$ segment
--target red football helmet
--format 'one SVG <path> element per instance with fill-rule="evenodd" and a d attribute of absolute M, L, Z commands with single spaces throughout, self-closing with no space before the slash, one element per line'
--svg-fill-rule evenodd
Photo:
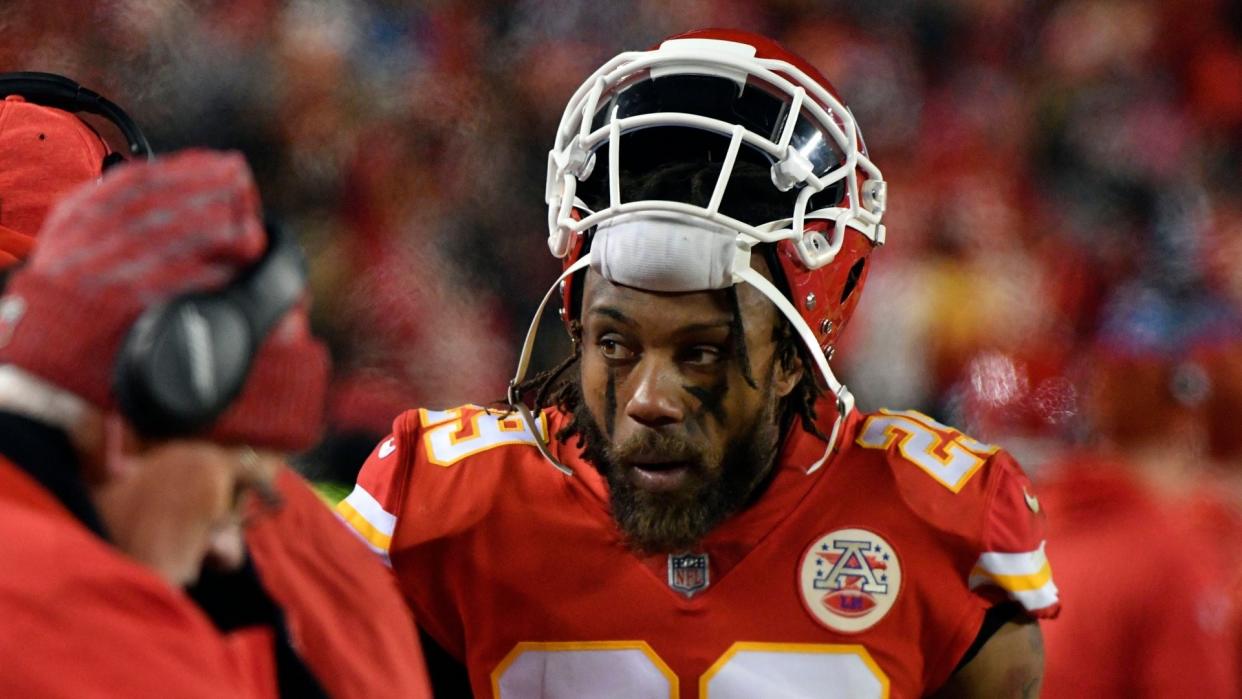
<path fill-rule="evenodd" d="M 608 278 L 634 287 L 664 291 L 695 291 L 727 287 L 743 281 L 762 291 L 794 326 L 816 363 L 824 383 L 836 396 L 843 415 L 852 405 L 852 397 L 833 375 L 826 360 L 858 302 L 871 249 L 884 242 L 885 181 L 869 157 L 854 118 L 830 84 L 814 67 L 768 38 L 737 30 L 705 29 L 674 36 L 652 50 L 623 53 L 606 63 L 577 89 L 563 114 L 549 158 L 546 185 L 550 250 L 565 263 L 560 292 L 566 322 L 574 316 L 572 274 L 590 264 Z M 644 172 L 676 163 L 719 163 L 720 171 L 707 203 L 644 198 L 622 186 Z M 766 200 L 764 221 L 731 216 L 730 181 L 741 162 L 770 173 L 770 183 L 759 196 Z M 751 268 L 751 249 L 764 244 L 779 290 Z M 515 382 L 524 376 L 535 326 L 531 328 Z"/>

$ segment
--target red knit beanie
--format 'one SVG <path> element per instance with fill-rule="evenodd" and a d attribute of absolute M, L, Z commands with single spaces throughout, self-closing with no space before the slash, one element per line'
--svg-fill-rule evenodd
<path fill-rule="evenodd" d="M 27 102 L 21 96 L 12 95 L 0 101 L 0 270 L 25 259 L 33 245 L 34 237 L 50 207 L 59 197 L 84 182 L 97 180 L 101 176 L 103 161 L 109 150 L 98 135 L 82 121 L 68 112 Z"/>
<path fill-rule="evenodd" d="M 105 409 L 117 408 L 112 382 L 116 357 L 130 328 L 146 308 L 186 292 L 221 289 L 264 254 L 267 245 L 256 188 L 241 154 L 188 150 L 153 162 L 129 163 L 110 170 L 99 185 L 84 186 L 68 194 L 50 212 L 29 263 L 15 272 L 0 304 L 0 363 L 17 365 Z M 310 335 L 305 302 L 288 312 L 260 346 L 242 392 L 205 435 L 215 441 L 290 451 L 311 447 L 319 436 L 328 369 L 327 350 Z"/>

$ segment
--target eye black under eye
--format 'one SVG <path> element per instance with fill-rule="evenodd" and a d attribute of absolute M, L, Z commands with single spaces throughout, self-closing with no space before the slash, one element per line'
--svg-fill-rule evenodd
<path fill-rule="evenodd" d="M 697 366 L 715 366 L 727 359 L 727 350 L 722 346 L 699 344 L 686 349 L 681 354 L 681 361 Z"/>

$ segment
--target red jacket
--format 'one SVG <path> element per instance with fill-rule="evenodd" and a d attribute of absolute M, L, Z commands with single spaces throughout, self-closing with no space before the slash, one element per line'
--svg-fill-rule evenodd
<path fill-rule="evenodd" d="M 53 698 L 120 697 L 275 697 L 276 685 L 271 633 L 257 630 L 223 637 L 204 613 L 183 593 L 146 568 L 130 560 L 91 531 L 30 476 L 0 456 L 0 654 L 5 668 L 0 673 L 0 696 Z"/>
<path fill-rule="evenodd" d="M 1045 626 L 1046 662 L 1043 696 L 1051 698 L 1238 697 L 1233 671 L 1234 651 L 1228 620 L 1230 572 L 1220 565 L 1220 553 L 1232 543 L 1197 533 L 1162 495 L 1145 485 L 1126 465 L 1078 454 L 1051 468 L 1049 477 L 1040 483 L 1041 498 L 1050 521 L 1050 536 L 1055 543 L 1048 551 L 1062 591 L 1076 603 L 1056 624 Z"/>
<path fill-rule="evenodd" d="M 261 517 L 246 532 L 247 545 L 266 592 L 281 609 L 294 646 L 326 692 L 334 698 L 431 697 L 431 693 L 413 619 L 398 590 L 393 576 L 295 472 L 284 468 L 276 483 L 285 503 L 275 515 Z"/>

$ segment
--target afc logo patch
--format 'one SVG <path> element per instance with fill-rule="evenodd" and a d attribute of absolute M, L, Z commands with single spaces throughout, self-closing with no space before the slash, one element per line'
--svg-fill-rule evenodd
<path fill-rule="evenodd" d="M 901 587 L 901 567 L 895 549 L 884 539 L 871 531 L 850 528 L 837 530 L 816 539 L 803 555 L 798 570 L 798 581 L 802 602 L 812 617 L 831 630 L 849 633 L 861 632 L 878 623 L 893 606 Z"/>
<path fill-rule="evenodd" d="M 674 590 L 690 597 L 706 588 L 710 582 L 709 573 L 709 563 L 708 554 L 669 554 L 668 559 L 668 584 Z"/>

